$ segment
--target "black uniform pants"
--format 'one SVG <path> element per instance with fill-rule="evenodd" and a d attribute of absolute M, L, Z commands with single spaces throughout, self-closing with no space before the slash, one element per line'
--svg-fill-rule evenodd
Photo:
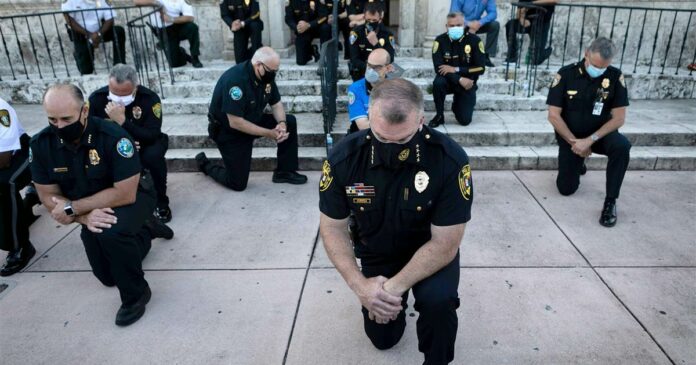
<path fill-rule="evenodd" d="M 508 48 L 507 61 L 512 62 L 516 62 L 518 57 L 518 33 L 526 34 L 530 34 L 530 49 L 533 49 L 532 63 L 539 65 L 548 59 L 552 52 L 552 47 L 545 47 L 551 26 L 551 22 L 538 22 L 534 20 L 534 26 L 524 27 L 516 20 L 511 20 L 506 23 L 506 36 Z"/>
<path fill-rule="evenodd" d="M 454 349 L 458 325 L 458 319 L 456 310 L 459 306 L 458 288 L 460 272 L 459 263 L 459 253 L 454 260 L 439 271 L 418 283 L 412 289 L 415 299 L 414 309 L 420 313 L 416 324 L 419 350 L 425 357 L 425 365 L 447 364 L 454 360 Z M 364 328 L 367 335 L 375 347 L 381 350 L 388 349 L 397 344 L 403 335 L 406 326 L 405 311 L 407 307 L 408 291 L 403 295 L 402 304 L 404 309 L 399 314 L 397 319 L 386 324 L 379 324 L 369 318 L 367 309 L 363 307 Z M 366 278 L 382 275 L 389 278 L 394 276 L 405 266 L 407 262 L 392 262 L 383 258 L 361 258 L 362 271 Z"/>
<path fill-rule="evenodd" d="M 465 90 L 461 85 L 453 83 L 447 78 L 438 74 L 433 83 L 433 96 L 437 115 L 443 115 L 445 99 L 447 94 L 454 94 L 452 106 L 452 110 L 458 123 L 462 125 L 468 125 L 471 123 L 474 109 L 476 102 L 476 92 L 477 86 L 475 85 L 469 90 Z"/>
<path fill-rule="evenodd" d="M 485 53 L 490 57 L 496 57 L 498 48 L 497 42 L 500 28 L 500 23 L 496 21 L 492 21 L 479 28 L 476 34 L 486 33 L 485 49 Z"/>
<path fill-rule="evenodd" d="M 608 163 L 606 173 L 606 198 L 618 199 L 621 186 L 629 163 L 631 144 L 623 135 L 615 130 L 596 142 L 591 146 L 592 152 L 608 156 Z M 559 192 L 563 195 L 571 195 L 578 189 L 580 181 L 580 169 L 584 162 L 584 158 L 577 155 L 572 151 L 570 145 L 557 134 L 557 139 L 559 147 L 558 174 L 556 182 Z"/>
<path fill-rule="evenodd" d="M 330 40 L 331 36 L 331 26 L 325 23 L 309 29 L 303 33 L 296 33 L 296 38 L 295 42 L 296 50 L 296 61 L 298 65 L 306 65 L 313 57 L 313 53 L 312 42 L 315 38 L 319 38 L 321 43 Z"/>
<path fill-rule="evenodd" d="M 166 27 L 166 37 L 165 51 L 171 67 L 178 67 L 186 65 L 187 61 L 186 51 L 179 46 L 180 42 L 184 40 L 189 40 L 190 55 L 197 58 L 200 54 L 200 39 L 198 26 L 193 22 L 186 22 L 188 23 L 174 24 Z M 164 41 L 161 29 L 157 29 L 156 32 L 158 37 Z"/>
<path fill-rule="evenodd" d="M 86 37 L 75 32 L 71 32 L 74 44 L 74 55 L 78 69 L 82 75 L 87 74 L 92 74 L 94 71 L 94 49 Z M 113 64 L 126 63 L 125 44 L 125 30 L 120 26 L 114 25 L 112 29 L 102 34 L 102 42 L 112 42 Z M 116 36 L 114 40 L 114 33 Z"/>
<path fill-rule="evenodd" d="M 343 44 L 344 60 L 350 60 L 350 45 L 349 40 L 351 28 L 350 27 L 350 19 L 347 17 L 343 19 L 339 19 L 338 26 L 338 31 L 342 34 L 343 38 Z M 330 33 L 330 28 L 329 31 Z"/>
<path fill-rule="evenodd" d="M 262 38 L 263 22 L 255 20 L 245 24 L 245 27 L 233 32 L 233 36 L 235 61 L 238 64 L 251 59 L 256 50 L 262 47 Z M 251 48 L 249 48 L 249 40 L 251 40 Z"/>
<path fill-rule="evenodd" d="M 167 168 L 165 156 L 168 149 L 168 136 L 163 133 L 160 139 L 153 144 L 141 147 L 139 156 L 143 167 L 150 171 L 157 194 L 157 201 L 156 206 L 159 208 L 164 208 L 169 206 L 169 199 L 166 193 L 167 191 Z"/>
<path fill-rule="evenodd" d="M 144 277 L 144 273 L 142 269 L 142 261 L 149 251 L 151 246 L 151 236 L 148 230 L 144 227 L 145 221 L 151 217 L 155 202 L 155 198 L 152 194 L 138 192 L 136 202 L 130 205 L 113 209 L 118 220 L 116 224 L 100 233 L 94 233 L 88 230 L 86 226 L 82 226 L 81 237 L 90 265 L 95 276 L 106 286 L 112 286 L 116 285 L 119 290 L 121 301 L 124 306 L 129 306 L 135 303 L 142 295 L 148 284 Z"/>
<path fill-rule="evenodd" d="M 253 143 L 257 137 L 237 131 L 232 134 L 226 134 L 222 140 L 220 135 L 214 138 L 222 157 L 224 167 L 211 163 L 206 165 L 206 173 L 219 183 L 233 190 L 241 191 L 246 189 L 249 177 L 251 166 Z M 298 148 L 297 125 L 294 115 L 286 114 L 287 130 L 289 134 L 288 139 L 278 145 L 277 154 L 277 166 L 276 171 L 296 171 L 298 167 Z M 276 127 L 277 123 L 272 114 L 265 114 L 255 124 L 261 127 L 271 129 Z"/>
<path fill-rule="evenodd" d="M 31 176 L 28 164 L 25 163 L 28 157 L 28 151 L 25 147 L 25 143 L 28 147 L 28 135 L 21 138 L 26 138 L 27 142 L 23 142 L 23 149 L 11 157 L 11 161 L 9 166 L 0 170 L 0 250 L 9 251 L 29 246 L 29 223 L 22 211 L 22 198 L 19 191 L 31 182 Z M 18 247 L 15 247 L 15 236 L 16 234 Z M 12 189 L 11 182 L 14 182 L 14 189 Z"/>

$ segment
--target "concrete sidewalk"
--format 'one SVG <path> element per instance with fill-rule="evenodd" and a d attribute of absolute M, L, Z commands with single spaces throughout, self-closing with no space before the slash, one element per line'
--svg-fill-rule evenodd
<path fill-rule="evenodd" d="M 270 173 L 254 172 L 245 193 L 227 191 L 199 173 L 170 173 L 169 194 L 172 199 L 174 240 L 157 240 L 143 265 L 154 295 L 143 318 L 131 327 L 119 328 L 112 323 L 119 304 L 117 289 L 104 287 L 92 276 L 76 226 L 61 227 L 42 208 L 35 210 L 43 216 L 31 227 L 32 240 L 39 252 L 26 272 L 0 279 L 0 314 L 0 359 L 1 364 L 368 364 L 421 364 L 423 359 L 417 348 L 415 325 L 418 315 L 409 304 L 406 333 L 400 343 L 389 351 L 376 351 L 363 333 L 359 303 L 328 260 L 318 237 L 318 172 L 310 172 L 310 182 L 304 186 L 272 185 Z M 696 352 L 696 172 L 628 172 L 619 202 L 619 224 L 608 230 L 597 223 L 603 200 L 604 173 L 589 171 L 575 196 L 563 197 L 556 192 L 554 171 L 474 171 L 475 197 L 472 215 L 461 249 L 459 328 L 455 364 L 695 364 Z"/>

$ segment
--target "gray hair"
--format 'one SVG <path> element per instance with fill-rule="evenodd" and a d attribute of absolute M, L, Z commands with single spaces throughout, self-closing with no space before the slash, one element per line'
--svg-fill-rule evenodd
<path fill-rule="evenodd" d="M 257 50 L 252 57 L 251 61 L 252 65 L 258 62 L 261 62 L 265 64 L 270 61 L 274 59 L 278 59 L 279 55 L 271 47 L 262 47 Z"/>
<path fill-rule="evenodd" d="M 612 41 L 604 37 L 599 37 L 592 42 L 588 48 L 589 53 L 599 53 L 602 59 L 609 60 L 613 58 L 616 53 L 616 48 Z"/>
<path fill-rule="evenodd" d="M 133 66 L 124 64 L 115 64 L 109 73 L 109 78 L 114 78 L 117 83 L 120 84 L 129 81 L 135 86 L 139 85 L 138 84 L 138 75 L 136 70 Z"/>
<path fill-rule="evenodd" d="M 72 98 L 79 103 L 84 103 L 84 95 L 81 89 L 77 86 L 73 84 L 67 83 L 57 83 L 47 88 L 44 93 L 42 97 L 42 102 L 46 102 L 45 101 L 46 96 L 50 91 L 55 90 L 59 91 L 60 90 L 64 91 Z"/>
<path fill-rule="evenodd" d="M 447 14 L 447 19 L 451 19 L 453 18 L 460 17 L 464 18 L 464 17 L 463 13 L 459 12 L 451 12 Z"/>
<path fill-rule="evenodd" d="M 406 121 L 409 115 L 416 110 L 422 116 L 424 109 L 424 101 L 423 94 L 419 87 L 410 81 L 403 79 L 394 79 L 390 80 L 385 80 L 377 85 L 371 92 L 369 105 L 371 110 L 376 110 L 372 107 L 377 103 L 380 102 L 379 114 L 391 124 L 400 124 Z"/>

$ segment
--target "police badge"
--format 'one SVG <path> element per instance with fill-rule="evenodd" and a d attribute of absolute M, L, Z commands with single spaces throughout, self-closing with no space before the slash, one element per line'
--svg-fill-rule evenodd
<path fill-rule="evenodd" d="M 604 78 L 601 85 L 602 87 L 602 88 L 606 89 L 609 88 L 610 84 L 610 80 L 608 78 Z"/>
<path fill-rule="evenodd" d="M 265 92 L 266 94 L 270 94 L 272 89 L 272 85 L 269 83 L 270 84 L 266 84 L 265 88 Z"/>
<path fill-rule="evenodd" d="M 89 156 L 90 164 L 94 166 L 98 165 L 100 162 L 100 157 L 96 149 L 91 149 L 89 152 Z"/>
<path fill-rule="evenodd" d="M 429 183 L 429 177 L 426 172 L 422 171 L 419 171 L 415 176 L 414 180 L 414 184 L 415 188 L 418 193 L 421 193 L 426 190 L 427 187 Z"/>
<path fill-rule="evenodd" d="M 140 119 L 142 116 L 142 109 L 138 106 L 134 106 L 132 110 L 133 117 L 136 119 Z"/>

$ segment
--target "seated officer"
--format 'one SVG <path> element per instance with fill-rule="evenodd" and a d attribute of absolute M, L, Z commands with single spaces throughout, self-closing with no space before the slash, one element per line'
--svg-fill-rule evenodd
<path fill-rule="evenodd" d="M 199 169 L 219 183 L 233 190 L 242 191 L 246 189 L 251 167 L 253 142 L 256 138 L 263 137 L 269 138 L 278 144 L 277 159 L 277 167 L 273 174 L 272 181 L 276 183 L 305 184 L 307 180 L 306 176 L 297 173 L 298 163 L 297 125 L 295 117 L 285 112 L 277 86 L 274 80 L 280 66 L 280 57 L 271 47 L 261 47 L 250 60 L 234 66 L 222 74 L 215 87 L 209 109 L 209 135 L 217 145 L 222 157 L 224 167 L 210 162 L 203 151 L 195 156 Z M 273 114 L 267 114 L 263 111 L 269 104 Z"/>
<path fill-rule="evenodd" d="M 621 70 L 610 65 L 616 50 L 612 42 L 607 38 L 601 37 L 594 40 L 585 52 L 584 60 L 564 67 L 559 70 L 549 90 L 547 101 L 549 106 L 548 119 L 554 128 L 559 148 L 557 186 L 561 195 L 571 195 L 578 189 L 581 175 L 586 172 L 584 160 L 594 152 L 609 156 L 606 174 L 606 195 L 599 223 L 604 226 L 611 227 L 615 225 L 617 220 L 616 203 L 629 161 L 631 144 L 618 130 L 625 122 L 626 108 L 629 104 L 625 82 Z"/>
<path fill-rule="evenodd" d="M 394 45 L 394 37 L 390 30 L 381 23 L 383 18 L 384 9 L 382 3 L 378 2 L 370 2 L 365 5 L 365 10 L 364 14 L 365 24 L 357 26 L 351 33 L 349 41 L 351 46 L 350 53 L 349 71 L 353 82 L 363 78 L 365 74 L 367 57 L 373 49 L 383 48 L 387 50 L 391 57 L 390 62 L 394 61 L 395 54 Z"/>
<path fill-rule="evenodd" d="M 23 202 L 19 191 L 30 183 L 31 178 L 28 160 L 29 138 L 25 133 L 15 111 L 7 102 L 0 98 L 0 250 L 8 251 L 5 263 L 0 269 L 0 276 L 9 276 L 23 269 L 35 255 L 36 251 L 29 239 L 29 230 L 30 218 L 22 212 Z"/>
<path fill-rule="evenodd" d="M 89 98 L 89 115 L 112 120 L 124 128 L 130 135 L 139 147 L 139 154 L 141 165 L 151 173 L 157 195 L 157 204 L 153 214 L 165 224 L 171 220 L 171 211 L 169 207 L 169 199 L 166 193 L 167 185 L 167 167 L 165 157 L 168 146 L 168 136 L 161 132 L 162 122 L 162 112 L 160 98 L 155 92 L 139 84 L 137 72 L 132 66 L 120 64 L 113 67 L 109 76 L 108 85 L 96 90 Z"/>
<path fill-rule="evenodd" d="M 483 43 L 477 35 L 468 32 L 464 25 L 464 18 L 461 13 L 448 13 L 447 18 L 447 32 L 439 35 L 433 43 L 433 64 L 436 74 L 433 84 L 433 98 L 435 102 L 435 116 L 428 125 L 433 128 L 445 124 L 445 97 L 449 94 L 455 94 L 452 103 L 452 109 L 454 116 L 461 125 L 470 125 L 476 103 L 476 91 L 478 87 L 475 83 L 485 70 L 486 58 L 484 52 Z"/>
<path fill-rule="evenodd" d="M 349 52 L 349 38 L 350 30 L 348 13 L 345 0 L 339 0 L 337 13 L 338 19 L 337 29 L 343 36 L 343 43 L 344 59 L 346 60 L 350 59 Z M 333 0 L 320 0 L 320 17 L 327 16 L 327 22 L 330 27 L 333 23 Z M 341 46 L 339 43 L 339 51 Z"/>
<path fill-rule="evenodd" d="M 88 115 L 89 107 L 84 101 L 82 92 L 76 86 L 69 84 L 59 84 L 48 88 L 42 101 L 50 125 L 32 138 L 30 151 L 31 171 L 41 201 L 57 222 L 66 225 L 76 222 L 82 225 L 81 236 L 90 265 L 95 276 L 106 286 L 117 286 L 122 304 L 116 315 L 116 325 L 123 326 L 132 324 L 143 315 L 151 293 L 143 272 L 141 262 L 151 248 L 151 239 L 162 237 L 169 239 L 173 238 L 173 231 L 151 216 L 155 203 L 155 195 L 149 175 L 141 176 L 141 166 L 133 144 L 127 132 L 112 122 Z"/>
<path fill-rule="evenodd" d="M 69 28 L 69 34 L 74 45 L 74 55 L 78 69 L 82 75 L 94 73 L 94 49 L 99 47 L 104 42 L 112 42 L 113 64 L 124 63 L 126 58 L 125 49 L 125 30 L 120 26 L 114 26 L 114 20 L 116 15 L 108 1 L 97 2 L 86 0 L 64 0 L 60 9 L 65 12 L 64 16 Z M 78 11 L 88 9 L 100 9 L 92 11 Z"/>
<path fill-rule="evenodd" d="M 305 65 L 313 56 L 315 61 L 318 61 L 319 57 L 318 47 L 312 44 L 313 39 L 320 38 L 321 43 L 328 41 L 331 37 L 331 27 L 327 24 L 328 15 L 320 15 L 321 11 L 314 0 L 287 0 L 285 8 L 285 22 L 295 34 L 296 61 L 298 65 Z"/>
<path fill-rule="evenodd" d="M 365 23 L 365 15 L 364 13 L 366 4 L 369 3 L 377 2 L 381 4 L 386 16 L 386 12 L 387 6 L 385 0 L 349 0 L 348 3 L 347 9 L 350 29 L 354 29 L 356 27 Z"/>
<path fill-rule="evenodd" d="M 534 45 L 533 60 L 534 64 L 539 65 L 548 59 L 552 52 L 552 47 L 546 47 L 547 38 L 551 27 L 552 17 L 555 10 L 555 5 L 559 2 L 556 0 L 520 0 L 520 3 L 531 3 L 535 5 L 543 6 L 546 12 L 542 12 L 534 8 L 518 7 L 517 12 L 517 19 L 511 19 L 506 24 L 506 36 L 508 47 L 506 62 L 511 63 L 517 62 L 518 54 L 518 40 L 517 33 L 530 34 L 530 47 Z"/>
<path fill-rule="evenodd" d="M 240 63 L 249 60 L 257 49 L 262 46 L 262 37 L 263 23 L 260 17 L 260 10 L 258 0 L 220 0 L 220 7 L 221 16 L 223 20 L 233 33 L 235 62 Z M 248 47 L 249 40 L 251 40 L 251 48 Z"/>
<path fill-rule="evenodd" d="M 411 289 L 415 298 L 415 308 L 420 314 L 417 322 L 418 348 L 425 356 L 425 364 L 445 364 L 453 360 L 458 321 L 459 248 L 470 213 L 473 195 L 468 157 L 461 146 L 442 133 L 424 126 L 423 95 L 417 86 L 404 79 L 385 80 L 372 90 L 370 105 L 370 129 L 351 134 L 334 147 L 322 170 L 323 174 L 320 181 L 320 231 L 328 257 L 361 302 L 365 332 L 375 347 L 381 350 L 388 349 L 398 343 L 404 333 L 408 293 Z M 355 217 L 356 226 L 348 228 L 348 217 L 352 213 Z M 360 259 L 361 267 L 356 264 L 356 257 Z"/>
<path fill-rule="evenodd" d="M 190 62 L 194 68 L 202 68 L 203 66 L 199 60 L 200 52 L 200 38 L 198 26 L 194 21 L 195 17 L 193 7 L 189 4 L 189 0 L 134 0 L 134 4 L 140 6 L 163 6 L 160 14 L 154 14 L 150 16 L 150 21 L 155 30 L 157 36 L 162 43 L 166 40 L 165 49 L 169 63 L 171 67 L 180 67 L 185 65 Z M 190 55 L 179 45 L 182 40 L 188 40 L 190 49 Z M 166 39 L 164 33 L 162 29 L 166 30 Z"/>
<path fill-rule="evenodd" d="M 390 61 L 390 55 L 386 50 L 379 48 L 371 52 L 367 60 L 367 68 L 365 78 L 359 80 L 353 83 L 349 86 L 347 91 L 348 97 L 348 109 L 350 121 L 350 127 L 348 133 L 350 133 L 369 128 L 368 114 L 370 97 L 369 96 L 372 89 L 386 78 L 388 73 L 392 72 L 394 68 Z"/>

